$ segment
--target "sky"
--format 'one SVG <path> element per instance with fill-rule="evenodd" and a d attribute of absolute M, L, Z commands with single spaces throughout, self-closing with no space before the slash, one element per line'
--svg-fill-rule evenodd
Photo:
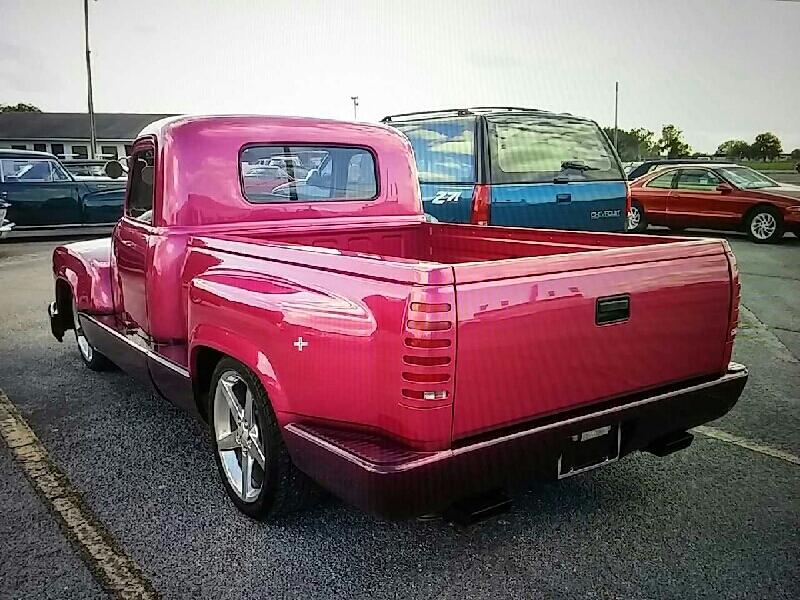
<path fill-rule="evenodd" d="M 562 0 L 554 2 L 458 0 L 355 1 L 89 0 L 95 111 L 102 112 L 205 113 L 250 113 L 300 115 L 353 119 L 352 96 L 359 95 L 358 120 L 376 121 L 386 114 L 428 109 L 492 105 L 531 107 L 592 117 L 602 125 L 614 125 L 614 81 L 620 84 L 619 127 L 643 127 L 658 132 L 665 123 L 677 124 L 694 150 L 713 153 L 719 143 L 730 138 L 751 141 L 759 132 L 772 131 L 780 137 L 786 152 L 800 145 L 800 2 L 769 0 Z M 0 103 L 31 102 L 46 111 L 85 112 L 86 100 L 82 0 L 0 0 Z"/>

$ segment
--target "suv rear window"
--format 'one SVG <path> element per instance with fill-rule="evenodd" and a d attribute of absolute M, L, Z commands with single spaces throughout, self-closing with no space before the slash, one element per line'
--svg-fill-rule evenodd
<path fill-rule="evenodd" d="M 571 118 L 542 115 L 521 114 L 517 115 L 500 115 L 487 117 L 490 143 L 491 183 L 536 183 L 551 182 L 559 174 L 567 176 L 570 180 L 585 181 L 624 180 L 624 175 L 607 139 L 595 123 Z M 562 164 L 567 161 L 583 164 L 583 168 L 562 169 Z"/>
<path fill-rule="evenodd" d="M 245 198 L 252 203 L 274 203 L 300 201 L 371 200 L 377 197 L 378 191 L 375 161 L 371 152 L 365 148 L 352 146 L 308 146 L 261 145 L 247 147 L 242 151 L 240 161 L 240 175 Z"/>
<path fill-rule="evenodd" d="M 414 151 L 420 183 L 475 183 L 475 134 L 476 120 L 473 116 L 466 118 L 446 119 L 401 123 L 391 123 L 391 125 L 402 132 L 410 141 Z"/>

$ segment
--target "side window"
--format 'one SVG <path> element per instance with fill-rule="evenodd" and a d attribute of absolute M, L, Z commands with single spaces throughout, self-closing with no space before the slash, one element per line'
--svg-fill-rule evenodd
<path fill-rule="evenodd" d="M 152 223 L 153 214 L 155 165 L 154 164 L 154 149 L 147 149 L 136 152 L 131 159 L 129 194 L 125 210 L 126 216 L 150 224 Z"/>
<path fill-rule="evenodd" d="M 672 187 L 672 182 L 675 175 L 675 171 L 670 171 L 668 172 L 656 177 L 648 182 L 644 187 L 651 188 L 664 189 L 668 189 Z"/>
<path fill-rule="evenodd" d="M 52 172 L 52 181 L 56 182 L 60 182 L 71 181 L 70 177 L 62 166 L 58 162 L 54 161 L 50 161 L 50 164 Z"/>
<path fill-rule="evenodd" d="M 30 183 L 37 182 L 49 182 L 53 181 L 53 174 L 51 170 L 49 160 L 35 159 L 2 159 L 2 168 L 5 183 L 20 182 Z"/>
<path fill-rule="evenodd" d="M 446 119 L 390 124 L 404 134 L 412 144 L 420 182 L 425 183 L 443 182 L 452 183 L 474 183 L 476 179 L 475 164 L 475 138 L 476 120 L 473 116 L 465 118 Z"/>
<path fill-rule="evenodd" d="M 717 186 L 721 183 L 721 179 L 709 170 L 705 169 L 681 169 L 679 172 L 677 186 L 678 189 L 698 191 L 715 191 Z"/>
<path fill-rule="evenodd" d="M 244 196 L 250 203 L 302 202 L 348 200 L 371 200 L 377 197 L 378 189 L 375 160 L 372 153 L 366 148 L 351 146 L 306 146 L 264 145 L 245 148 L 241 153 L 240 172 Z"/>

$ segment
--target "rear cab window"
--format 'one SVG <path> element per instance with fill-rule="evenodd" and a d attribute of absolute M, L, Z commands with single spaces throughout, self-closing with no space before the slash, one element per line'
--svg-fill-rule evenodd
<path fill-rule="evenodd" d="M 354 146 L 324 145 L 252 145 L 243 149 L 240 155 L 240 176 L 243 194 L 246 200 L 253 203 L 305 202 L 355 200 L 367 201 L 376 199 L 379 190 L 375 156 L 368 148 Z"/>
<path fill-rule="evenodd" d="M 619 163 L 606 137 L 594 122 L 562 116 L 527 114 L 487 115 L 489 138 L 491 183 L 503 184 L 552 183 L 556 176 L 566 177 L 571 181 L 617 181 L 626 179 Z"/>
<path fill-rule="evenodd" d="M 408 138 L 413 148 L 420 183 L 458 183 L 471 184 L 476 181 L 476 168 L 475 137 L 477 122 L 476 117 L 461 117 L 457 118 L 390 123 Z"/>

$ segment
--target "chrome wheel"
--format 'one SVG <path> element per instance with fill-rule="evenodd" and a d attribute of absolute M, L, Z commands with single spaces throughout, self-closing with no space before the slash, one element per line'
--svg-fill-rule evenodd
<path fill-rule="evenodd" d="M 248 503 L 255 502 L 258 498 L 265 480 L 266 461 L 262 433 L 259 427 L 258 411 L 252 391 L 244 380 L 236 371 L 228 370 L 221 375 L 216 386 L 213 404 L 213 424 L 217 450 L 220 458 L 222 468 L 230 486 L 241 500 Z"/>
<path fill-rule="evenodd" d="M 80 324 L 77 308 L 73 302 L 72 311 L 75 333 L 80 353 L 87 362 L 91 362 L 93 357 L 94 351 L 92 347 L 89 343 Z"/>
<path fill-rule="evenodd" d="M 762 240 L 766 240 L 775 234 L 777 227 L 777 222 L 775 218 L 771 213 L 763 212 L 754 216 L 750 224 L 751 234 L 757 239 Z"/>
<path fill-rule="evenodd" d="M 628 230 L 633 230 L 640 226 L 641 220 L 641 214 L 637 206 L 632 205 L 628 213 Z"/>

